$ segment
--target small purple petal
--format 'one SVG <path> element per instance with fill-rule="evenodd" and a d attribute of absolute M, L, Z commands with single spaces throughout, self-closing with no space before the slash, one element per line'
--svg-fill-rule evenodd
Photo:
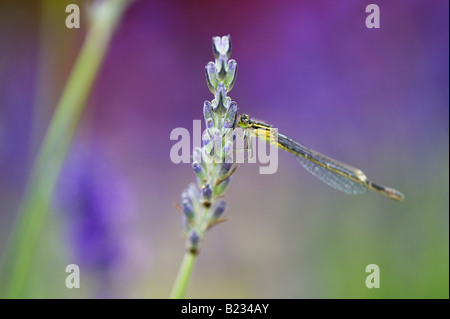
<path fill-rule="evenodd" d="M 195 149 L 194 147 L 192 158 L 193 162 L 203 163 L 202 162 L 202 149 L 200 147 L 196 147 Z"/>
<path fill-rule="evenodd" d="M 212 106 L 210 102 L 209 101 L 205 101 L 204 103 L 203 112 L 204 118 L 208 129 L 213 127 L 214 126 L 213 113 Z"/>
<path fill-rule="evenodd" d="M 231 54 L 231 40 L 229 35 L 225 36 L 221 37 L 223 38 L 217 37 L 213 37 L 213 52 L 215 57 L 217 58 L 222 55 L 223 56 L 229 57 Z"/>
<path fill-rule="evenodd" d="M 225 210 L 226 206 L 226 202 L 225 201 L 221 201 L 216 204 L 216 205 L 213 209 L 213 218 L 214 220 L 218 220 L 221 216 Z"/>
<path fill-rule="evenodd" d="M 198 177 L 202 180 L 204 180 L 206 176 L 205 170 L 202 167 L 198 162 L 193 162 L 192 166 L 194 171 Z"/>
<path fill-rule="evenodd" d="M 224 82 L 227 88 L 228 93 L 233 87 L 236 80 L 237 74 L 237 64 L 235 60 L 232 60 L 228 61 L 228 70 Z"/>
<path fill-rule="evenodd" d="M 218 82 L 218 80 L 216 72 L 215 65 L 213 62 L 209 62 L 205 68 L 206 74 L 206 78 L 208 87 L 213 94 L 215 94 L 216 89 Z"/>
<path fill-rule="evenodd" d="M 202 136 L 202 140 L 203 146 L 204 146 L 208 145 L 210 141 L 210 136 L 207 132 Z"/>
<path fill-rule="evenodd" d="M 212 190 L 208 183 L 202 186 L 202 194 L 204 201 L 210 202 L 209 201 L 211 200 L 212 196 Z"/>
<path fill-rule="evenodd" d="M 238 107 L 237 106 L 236 102 L 232 101 L 229 106 L 228 109 L 228 110 L 225 116 L 223 126 L 225 128 L 230 128 L 234 126 L 237 116 Z"/>
<path fill-rule="evenodd" d="M 194 207 L 193 209 L 192 203 L 190 200 L 186 199 L 182 201 L 182 209 L 185 216 L 189 222 L 192 222 L 195 218 Z"/>
<path fill-rule="evenodd" d="M 187 246 L 188 244 L 188 250 L 192 253 L 196 254 L 198 251 L 198 249 L 200 238 L 197 232 L 198 231 L 193 230 L 189 233 L 188 237 L 188 241 Z"/>

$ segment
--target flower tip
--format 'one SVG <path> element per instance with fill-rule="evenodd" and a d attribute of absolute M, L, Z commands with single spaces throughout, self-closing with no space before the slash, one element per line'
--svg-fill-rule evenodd
<path fill-rule="evenodd" d="M 182 209 L 185 216 L 188 221 L 191 222 L 194 220 L 195 216 L 194 210 L 191 201 L 187 199 L 184 199 L 182 203 Z"/>
<path fill-rule="evenodd" d="M 187 246 L 188 251 L 193 254 L 197 254 L 198 252 L 198 248 L 200 240 L 200 238 L 197 232 L 198 231 L 193 230 L 189 233 L 188 237 L 188 241 Z"/>
<path fill-rule="evenodd" d="M 194 163 L 193 161 L 192 167 L 195 173 L 200 180 L 206 180 L 206 175 L 205 171 L 200 164 L 196 161 Z"/>
<path fill-rule="evenodd" d="M 202 189 L 201 189 L 204 202 L 204 205 L 209 205 L 212 197 L 212 193 L 213 193 L 211 188 L 209 184 L 206 184 L 202 186 Z"/>
<path fill-rule="evenodd" d="M 215 57 L 218 58 L 220 55 L 229 57 L 231 54 L 231 42 L 230 35 L 226 35 L 228 36 L 221 36 L 223 37 L 216 36 L 212 38 L 213 46 L 213 52 Z"/>
<path fill-rule="evenodd" d="M 216 88 L 217 88 L 218 80 L 216 72 L 215 65 L 213 62 L 209 62 L 205 67 L 206 74 L 206 78 L 208 87 L 213 94 L 215 94 Z"/>
<path fill-rule="evenodd" d="M 206 133 L 202 136 L 202 140 L 203 146 L 207 146 L 209 143 L 211 139 L 209 134 L 207 133 L 209 132 L 204 132 Z"/>

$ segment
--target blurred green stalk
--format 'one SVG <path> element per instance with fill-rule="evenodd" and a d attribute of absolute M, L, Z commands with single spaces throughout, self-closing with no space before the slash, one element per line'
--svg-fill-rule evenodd
<path fill-rule="evenodd" d="M 32 263 L 34 253 L 41 232 L 50 207 L 52 195 L 62 166 L 84 108 L 85 103 L 104 56 L 113 33 L 130 0 L 105 0 L 92 3 L 92 23 L 73 69 L 60 99 L 33 166 L 25 194 L 20 206 L 15 226 L 9 238 L 8 246 L 4 256 L 3 282 L 5 283 L 3 294 L 8 298 L 18 298 L 22 296 Z"/>
<path fill-rule="evenodd" d="M 182 299 L 184 296 L 188 281 L 192 270 L 196 255 L 192 253 L 187 251 L 184 256 L 182 263 L 181 263 L 179 271 L 170 295 L 170 299 Z"/>

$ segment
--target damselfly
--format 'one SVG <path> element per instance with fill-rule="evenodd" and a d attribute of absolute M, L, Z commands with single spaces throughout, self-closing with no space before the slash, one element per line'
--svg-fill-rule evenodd
<path fill-rule="evenodd" d="M 328 185 L 345 193 L 350 194 L 357 195 L 365 193 L 367 188 L 385 195 L 392 199 L 399 201 L 404 200 L 405 196 L 397 190 L 389 187 L 378 185 L 368 180 L 366 176 L 361 170 L 339 162 L 307 147 L 284 135 L 276 131 L 272 126 L 249 118 L 248 114 L 242 114 L 236 124 L 244 130 L 244 137 L 251 141 L 251 136 L 256 136 L 278 147 L 295 155 L 298 161 L 313 175 Z"/>

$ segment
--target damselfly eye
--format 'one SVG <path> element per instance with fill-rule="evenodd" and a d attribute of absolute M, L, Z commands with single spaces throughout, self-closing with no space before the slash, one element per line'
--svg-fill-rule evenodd
<path fill-rule="evenodd" d="M 240 122 L 243 124 L 247 124 L 249 123 L 249 119 L 248 115 L 244 114 L 242 116 L 241 114 Z"/>

